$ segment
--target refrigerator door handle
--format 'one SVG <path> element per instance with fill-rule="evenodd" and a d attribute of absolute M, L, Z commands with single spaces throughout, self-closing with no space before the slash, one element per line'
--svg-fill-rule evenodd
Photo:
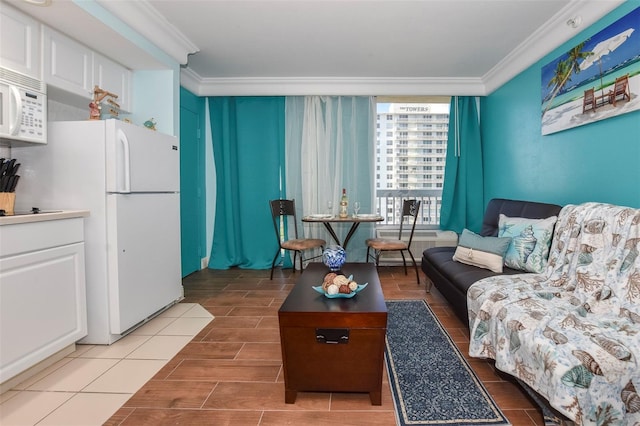
<path fill-rule="evenodd" d="M 122 160 L 120 164 L 124 175 L 123 184 L 122 188 L 120 188 L 120 192 L 125 193 L 131 193 L 131 184 L 130 161 L 130 149 L 129 142 L 125 134 L 122 129 L 118 128 L 117 133 L 117 138 L 118 142 L 122 145 L 122 154 L 123 152 Z"/>

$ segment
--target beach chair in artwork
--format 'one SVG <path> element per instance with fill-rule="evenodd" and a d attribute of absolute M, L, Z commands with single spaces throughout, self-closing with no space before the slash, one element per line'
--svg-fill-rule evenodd
<path fill-rule="evenodd" d="M 583 114 L 588 111 L 592 110 L 595 111 L 597 106 L 596 102 L 596 98 L 593 87 L 589 89 L 584 91 L 583 106 Z"/>
<path fill-rule="evenodd" d="M 615 107 L 618 100 L 624 101 L 625 99 L 628 101 L 630 100 L 629 75 L 627 74 L 621 77 L 620 77 L 615 80 L 614 88 L 609 91 L 609 102 Z"/>

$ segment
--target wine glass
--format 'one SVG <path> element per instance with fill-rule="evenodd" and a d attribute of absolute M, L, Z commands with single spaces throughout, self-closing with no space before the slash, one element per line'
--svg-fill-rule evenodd
<path fill-rule="evenodd" d="M 361 205 L 359 201 L 355 201 L 357 202 L 354 202 L 354 217 L 357 217 L 360 209 Z"/>
<path fill-rule="evenodd" d="M 327 207 L 328 213 L 329 215 L 333 215 L 333 203 L 330 199 L 328 202 L 327 200 Z"/>

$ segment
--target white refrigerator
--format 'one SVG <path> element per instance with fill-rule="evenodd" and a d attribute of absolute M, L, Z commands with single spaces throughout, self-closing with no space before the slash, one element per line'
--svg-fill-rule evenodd
<path fill-rule="evenodd" d="M 38 207 L 42 210 L 90 210 L 90 215 L 85 220 L 85 234 L 88 335 L 79 343 L 98 344 L 111 344 L 167 307 L 182 299 L 180 235 L 179 154 L 177 137 L 111 119 L 102 121 L 49 122 L 47 145 L 12 148 L 12 156 L 21 163 L 21 177 L 16 196 L 16 207 L 22 210 Z"/>

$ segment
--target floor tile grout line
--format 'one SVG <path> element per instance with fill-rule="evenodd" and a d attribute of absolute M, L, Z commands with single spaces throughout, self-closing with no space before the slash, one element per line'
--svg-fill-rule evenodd
<path fill-rule="evenodd" d="M 126 358 L 141 347 L 153 337 L 158 336 L 167 336 L 160 334 L 165 328 L 174 323 L 177 319 L 185 317 L 186 313 L 195 308 L 195 303 L 191 308 L 187 309 L 183 314 L 177 317 L 165 317 L 168 318 L 175 318 L 168 325 L 146 339 L 130 351 L 121 357 L 116 358 L 102 357 L 82 357 L 82 355 L 94 348 L 88 349 L 77 356 L 67 356 L 62 359 L 69 359 L 30 385 L 30 387 L 35 385 L 42 380 L 54 373 L 67 364 L 75 360 L 109 359 L 118 361 L 106 370 L 97 376 L 90 382 L 80 389 L 71 391 L 46 389 L 41 390 L 25 388 L 23 389 L 9 389 L 15 392 L 13 396 L 4 401 L 3 404 L 22 393 L 38 393 L 42 394 L 57 393 L 61 393 L 70 394 L 71 396 L 58 405 L 54 407 L 33 424 L 37 424 L 41 422 L 56 411 L 79 395 L 93 394 L 96 395 L 128 395 L 130 397 L 136 393 L 124 392 L 96 391 L 85 391 L 86 388 L 90 386 L 114 368 L 123 361 L 127 360 L 146 361 L 164 361 L 164 364 L 158 371 L 164 367 L 173 357 L 169 358 L 145 359 Z M 192 340 L 199 332 L 195 334 L 192 333 L 179 335 L 176 337 L 190 337 Z M 206 317 L 187 317 L 185 318 L 207 318 Z M 98 345 L 91 345 L 97 348 Z"/>

